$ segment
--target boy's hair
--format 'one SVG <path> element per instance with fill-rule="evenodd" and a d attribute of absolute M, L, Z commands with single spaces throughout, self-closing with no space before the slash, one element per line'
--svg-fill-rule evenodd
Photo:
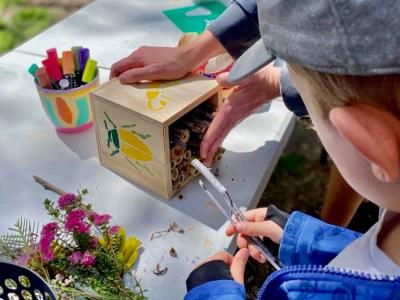
<path fill-rule="evenodd" d="M 309 82 L 312 88 L 311 92 L 318 103 L 316 103 L 324 117 L 328 115 L 330 110 L 335 107 L 356 103 L 370 104 L 376 107 L 383 108 L 400 118 L 400 74 L 390 75 L 363 76 L 343 75 L 339 75 L 319 72 L 291 62 L 288 66 L 294 73 L 300 75 Z"/>

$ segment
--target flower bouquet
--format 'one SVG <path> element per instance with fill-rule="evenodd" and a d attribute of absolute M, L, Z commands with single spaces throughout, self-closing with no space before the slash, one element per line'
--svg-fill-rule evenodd
<path fill-rule="evenodd" d="M 84 203 L 84 196 L 89 193 L 85 189 L 76 194 L 62 193 L 57 203 L 48 199 L 44 200 L 44 206 L 52 220 L 43 226 L 39 235 L 39 225 L 20 219 L 10 233 L 0 236 L 0 255 L 34 271 L 41 275 L 57 293 L 60 299 L 90 299 L 107 300 L 128 299 L 137 300 L 146 299 L 140 284 L 133 275 L 129 272 L 138 257 L 141 242 L 133 236 L 126 238 L 124 227 L 110 224 L 111 216 L 104 214 L 99 214 L 93 210 L 91 204 Z M 128 289 L 126 284 L 131 285 Z"/>

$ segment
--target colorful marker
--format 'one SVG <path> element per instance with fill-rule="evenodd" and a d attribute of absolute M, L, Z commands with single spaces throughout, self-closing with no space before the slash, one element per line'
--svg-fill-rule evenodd
<path fill-rule="evenodd" d="M 33 64 L 29 67 L 28 71 L 36 80 L 36 74 L 35 76 L 37 69 L 38 71 L 39 66 L 38 68 L 37 64 Z"/>
<path fill-rule="evenodd" d="M 58 58 L 57 49 L 55 48 L 49 48 L 51 49 L 47 49 L 47 52 L 46 50 L 48 58 L 51 59 L 58 60 Z"/>
<path fill-rule="evenodd" d="M 83 48 L 80 46 L 75 46 L 71 48 L 71 49 L 73 53 L 74 59 L 75 73 L 77 84 L 80 85 L 82 84 L 81 81 L 82 74 L 80 66 L 79 54 L 79 50 Z"/>
<path fill-rule="evenodd" d="M 52 81 L 52 84 L 53 88 L 58 89 L 59 89 L 57 82 L 63 78 L 61 71 L 61 69 L 58 63 L 58 60 L 50 59 L 49 58 L 47 59 L 42 61 L 43 65 L 44 65 L 49 76 Z"/>
<path fill-rule="evenodd" d="M 97 61 L 93 60 L 89 58 L 87 61 L 85 69 L 83 73 L 82 80 L 82 82 L 87 83 L 89 83 L 94 79 L 97 68 Z"/>
<path fill-rule="evenodd" d="M 35 73 L 35 77 L 36 77 L 39 84 L 42 88 L 50 89 L 52 86 L 50 79 L 46 71 L 46 68 L 44 67 L 40 67 L 42 68 L 38 68 Z"/>
<path fill-rule="evenodd" d="M 83 72 L 86 66 L 87 60 L 88 60 L 90 56 L 89 49 L 87 48 L 81 48 L 79 51 L 79 58 L 80 64 L 79 62 L 81 72 Z"/>
<path fill-rule="evenodd" d="M 62 54 L 62 66 L 64 78 L 65 80 L 66 78 L 69 82 L 69 88 L 73 88 L 77 87 L 77 84 L 75 74 L 75 70 L 73 52 L 71 51 L 64 51 Z"/>

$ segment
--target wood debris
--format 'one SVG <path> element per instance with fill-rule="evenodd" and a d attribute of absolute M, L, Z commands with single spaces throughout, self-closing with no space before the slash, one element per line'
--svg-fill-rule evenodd
<path fill-rule="evenodd" d="M 178 256 L 176 251 L 172 246 L 169 251 L 169 255 L 172 257 L 177 258 L 177 256 Z"/>
<path fill-rule="evenodd" d="M 163 276 L 167 273 L 168 269 L 168 267 L 163 268 L 159 265 L 161 264 L 159 262 L 154 269 L 153 272 L 153 273 L 158 276 Z"/>
<path fill-rule="evenodd" d="M 184 232 L 186 231 L 175 222 L 173 222 L 168 229 L 154 232 L 151 236 L 150 238 L 150 242 L 151 241 L 162 236 L 167 234 L 172 231 L 175 232 L 182 234 L 186 233 Z"/>

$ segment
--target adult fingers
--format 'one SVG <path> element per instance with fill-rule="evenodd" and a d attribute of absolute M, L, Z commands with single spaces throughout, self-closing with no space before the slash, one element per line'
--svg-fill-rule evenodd
<path fill-rule="evenodd" d="M 153 80 L 159 78 L 160 78 L 162 70 L 160 66 L 157 64 L 153 64 L 139 68 L 136 68 L 130 69 L 123 73 L 119 76 L 121 83 L 125 84 L 138 82 L 142 80 Z"/>
<path fill-rule="evenodd" d="M 267 210 L 267 208 L 265 207 L 263 208 L 259 208 L 243 212 L 247 221 L 255 222 L 259 222 L 264 220 Z M 229 224 L 225 231 L 225 232 L 227 236 L 231 236 L 238 232 L 236 231 L 234 226 L 230 224 Z"/>
<path fill-rule="evenodd" d="M 248 247 L 251 257 L 260 263 L 264 263 L 266 262 L 266 258 L 261 254 L 257 247 L 251 244 Z"/>
<path fill-rule="evenodd" d="M 231 273 L 232 276 L 235 281 L 241 284 L 244 284 L 244 274 L 247 261 L 248 261 L 249 253 L 248 249 L 240 249 L 233 258 L 230 269 Z"/>
<path fill-rule="evenodd" d="M 129 69 L 142 67 L 144 66 L 139 59 L 129 56 L 127 57 L 122 59 L 113 64 L 111 68 L 110 74 L 110 78 L 113 78 L 118 76 Z"/>

